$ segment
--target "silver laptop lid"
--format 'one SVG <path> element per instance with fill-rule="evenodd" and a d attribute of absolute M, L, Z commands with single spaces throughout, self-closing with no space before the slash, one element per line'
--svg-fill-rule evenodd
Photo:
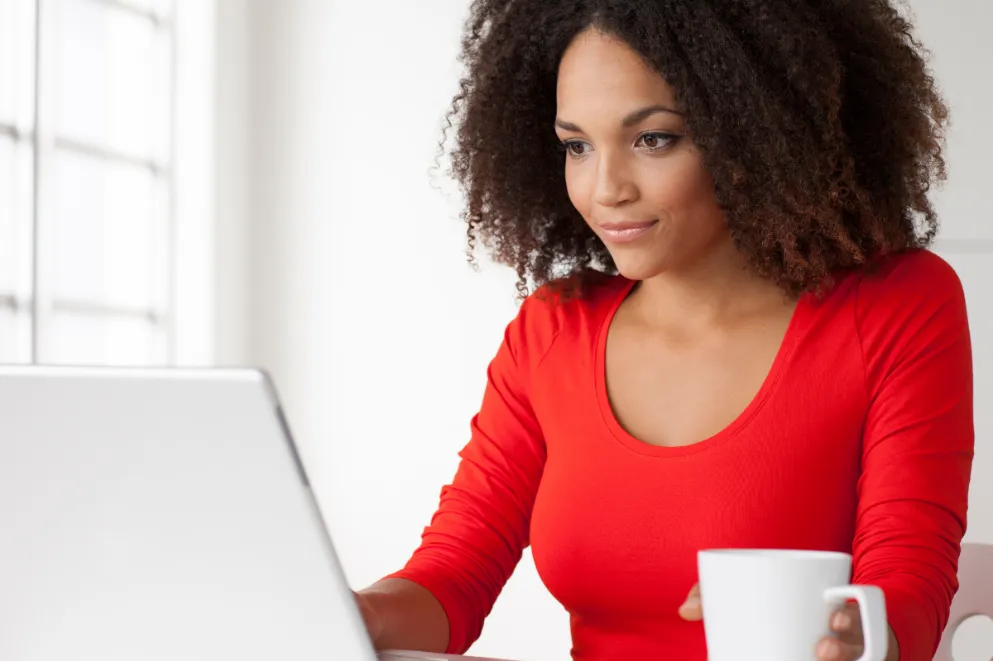
<path fill-rule="evenodd" d="M 296 661 L 372 661 L 375 657 L 341 573 L 269 380 L 261 372 L 21 367 L 0 367 L 0 658 L 4 661 L 241 661 L 285 659 Z"/>

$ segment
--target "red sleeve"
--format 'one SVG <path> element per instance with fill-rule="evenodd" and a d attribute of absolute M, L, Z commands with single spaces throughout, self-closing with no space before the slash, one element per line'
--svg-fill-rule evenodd
<path fill-rule="evenodd" d="M 429 590 L 442 604 L 450 623 L 449 653 L 463 654 L 480 635 L 484 620 L 529 543 L 530 517 L 546 457 L 544 441 L 529 400 L 530 371 L 551 345 L 549 323 L 528 309 L 547 304 L 529 299 L 506 329 L 504 340 L 490 366 L 481 408 L 471 422 L 471 439 L 460 453 L 461 461 L 453 482 L 442 490 L 439 507 L 423 535 L 421 544 L 403 570 L 391 576 L 414 581 Z"/>
<path fill-rule="evenodd" d="M 951 267 L 934 254 L 922 251 L 896 258 L 876 273 L 864 276 L 858 295 L 856 315 L 865 367 L 869 404 L 864 431 L 863 461 L 854 547 L 854 583 L 878 585 L 885 593 L 889 621 L 899 644 L 901 661 L 931 661 L 948 618 L 951 600 L 957 589 L 957 568 L 961 541 L 965 531 L 968 492 L 974 447 L 972 361 L 965 302 L 961 284 Z"/>

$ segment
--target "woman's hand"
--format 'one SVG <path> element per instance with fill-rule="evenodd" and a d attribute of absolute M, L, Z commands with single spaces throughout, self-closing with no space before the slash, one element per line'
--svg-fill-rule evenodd
<path fill-rule="evenodd" d="M 353 594 L 370 637 L 376 649 L 400 649 L 439 653 L 444 652 L 449 644 L 450 631 L 447 616 L 441 604 L 426 588 L 405 579 L 387 578 L 366 589 Z"/>
<path fill-rule="evenodd" d="M 830 627 L 834 634 L 821 640 L 817 647 L 817 656 L 820 661 L 855 661 L 862 656 L 864 649 L 864 642 L 858 605 L 849 602 L 831 616 Z M 689 621 L 701 621 L 703 617 L 699 583 L 691 589 L 686 600 L 679 610 L 680 617 Z M 896 659 L 896 642 L 891 631 L 888 659 Z"/>
<path fill-rule="evenodd" d="M 381 617 L 372 604 L 368 596 L 360 592 L 353 593 L 357 602 L 367 630 L 370 638 L 378 649 L 377 642 L 382 635 L 384 626 Z"/>
<path fill-rule="evenodd" d="M 855 661 L 863 655 L 864 649 L 864 642 L 859 607 L 853 603 L 848 603 L 834 613 L 830 621 L 830 626 L 835 635 L 824 639 L 818 644 L 817 650 L 818 658 L 822 661 Z"/>

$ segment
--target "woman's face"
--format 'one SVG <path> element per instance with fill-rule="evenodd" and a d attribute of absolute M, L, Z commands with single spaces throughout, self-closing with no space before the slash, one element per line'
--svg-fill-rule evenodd
<path fill-rule="evenodd" d="M 719 246 L 727 246 L 729 235 L 723 215 L 715 200 L 712 180 L 689 136 L 672 89 L 635 51 L 619 40 L 592 29 L 579 34 L 564 54 L 558 74 L 556 132 L 565 145 L 565 177 L 571 202 L 606 246 L 622 276 L 642 281 L 662 273 L 688 269 Z"/>

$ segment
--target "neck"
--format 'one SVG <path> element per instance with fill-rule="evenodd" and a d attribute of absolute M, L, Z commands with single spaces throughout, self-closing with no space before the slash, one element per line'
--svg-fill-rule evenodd
<path fill-rule="evenodd" d="M 700 331 L 725 326 L 741 316 L 787 303 L 786 297 L 777 286 L 754 273 L 745 258 L 729 239 L 714 247 L 704 258 L 682 268 L 671 269 L 641 282 L 636 293 L 640 315 L 650 325 L 669 327 L 677 326 L 690 331 Z"/>

